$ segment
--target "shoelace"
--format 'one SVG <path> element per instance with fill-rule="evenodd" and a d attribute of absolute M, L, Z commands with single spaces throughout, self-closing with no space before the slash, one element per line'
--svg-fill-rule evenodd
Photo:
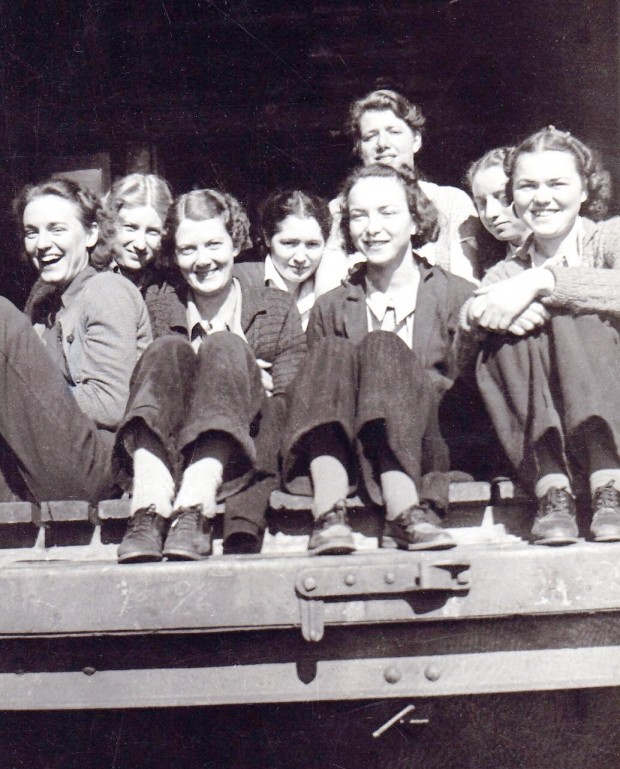
<path fill-rule="evenodd" d="M 564 513 L 571 516 L 570 495 L 566 489 L 558 489 L 552 488 L 547 496 L 543 514 L 546 515 L 550 513 Z"/>
<path fill-rule="evenodd" d="M 610 508 L 616 508 L 620 507 L 620 494 L 613 485 L 613 482 L 610 482 L 603 487 L 597 489 L 596 496 L 596 505 L 601 507 Z"/>
<path fill-rule="evenodd" d="M 156 519 L 157 512 L 149 509 L 147 510 L 142 510 L 131 518 L 129 524 L 133 532 L 137 534 L 146 534 L 150 532 L 153 523 Z"/>
<path fill-rule="evenodd" d="M 171 525 L 171 529 L 174 529 L 180 532 L 183 531 L 190 533 L 198 527 L 199 518 L 201 514 L 199 510 L 195 509 L 185 509 L 173 521 Z"/>

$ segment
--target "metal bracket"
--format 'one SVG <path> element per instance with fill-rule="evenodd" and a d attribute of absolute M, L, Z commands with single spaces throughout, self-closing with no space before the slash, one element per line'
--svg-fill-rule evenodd
<path fill-rule="evenodd" d="M 318 566 L 302 570 L 297 576 L 295 586 L 300 601 L 301 625 L 304 640 L 316 642 L 321 640 L 324 634 L 324 600 L 363 596 L 370 598 L 425 591 L 459 593 L 468 592 L 470 584 L 468 563 L 439 562 L 429 563 L 423 559 L 412 563 L 347 565 L 334 567 Z"/>
<path fill-rule="evenodd" d="M 430 722 L 428 718 L 422 718 L 416 719 L 408 716 L 415 710 L 415 706 L 410 704 L 400 711 L 372 733 L 372 738 L 378 738 L 396 724 L 401 725 L 407 724 L 410 725 L 426 725 Z"/>

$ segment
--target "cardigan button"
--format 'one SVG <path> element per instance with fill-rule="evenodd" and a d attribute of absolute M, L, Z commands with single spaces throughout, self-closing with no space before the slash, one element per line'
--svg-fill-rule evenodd
<path fill-rule="evenodd" d="M 74 341 L 74 336 L 73 334 L 69 334 L 67 337 L 67 340 L 68 344 L 72 344 Z"/>

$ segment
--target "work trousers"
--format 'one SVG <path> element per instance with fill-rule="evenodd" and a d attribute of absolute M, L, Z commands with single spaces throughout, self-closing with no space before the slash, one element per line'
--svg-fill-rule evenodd
<path fill-rule="evenodd" d="M 7 300 L 0 297 L 0 496 L 3 500 L 19 499 L 39 501 L 62 500 L 87 500 L 94 503 L 110 494 L 112 488 L 111 457 L 115 436 L 109 431 L 99 427 L 81 411 L 65 378 L 50 356 L 28 319 Z"/>
<path fill-rule="evenodd" d="M 595 314 L 575 316 L 558 312 L 541 329 L 524 337 L 509 335 L 490 335 L 478 357 L 476 375 L 480 390 L 500 440 L 509 459 L 524 481 L 530 485 L 535 482 L 537 473 L 533 447 L 550 431 L 559 442 L 568 470 L 571 465 L 571 456 L 579 463 L 580 446 L 575 444 L 581 429 L 594 425 L 602 426 L 618 451 L 620 435 L 620 352 L 618 331 L 607 319 Z"/>

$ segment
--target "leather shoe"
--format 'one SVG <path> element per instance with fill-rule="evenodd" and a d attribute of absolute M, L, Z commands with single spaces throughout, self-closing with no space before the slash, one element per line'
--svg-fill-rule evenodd
<path fill-rule="evenodd" d="M 329 510 L 319 516 L 314 522 L 308 545 L 309 555 L 340 554 L 347 554 L 355 551 L 355 547 L 351 528 L 349 524 L 346 509 L 346 504 L 344 500 L 339 500 Z"/>
<path fill-rule="evenodd" d="M 381 548 L 398 548 L 412 551 L 419 550 L 436 550 L 452 548 L 457 544 L 451 535 L 440 526 L 440 518 L 424 504 L 410 506 L 395 519 L 385 521 L 384 528 L 380 544 Z"/>
<path fill-rule="evenodd" d="M 162 548 L 168 520 L 157 513 L 154 504 L 146 508 L 139 508 L 129 520 L 126 532 L 121 543 L 118 548 L 118 563 L 158 562 L 162 560 Z"/>
<path fill-rule="evenodd" d="M 590 530 L 592 534 L 594 541 L 601 542 L 611 542 L 620 541 L 620 493 L 614 486 L 612 481 L 604 486 L 597 488 L 594 493 L 594 512 Z"/>
<path fill-rule="evenodd" d="M 535 521 L 531 530 L 531 538 L 533 543 L 539 545 L 564 545 L 576 543 L 578 539 L 578 529 L 575 510 L 575 499 L 567 489 L 554 487 L 550 489 L 544 497 L 540 498 Z"/>
<path fill-rule="evenodd" d="M 202 505 L 198 504 L 187 508 L 180 508 L 173 512 L 172 520 L 163 551 L 163 555 L 170 561 L 200 560 L 209 556 L 212 551 L 213 528 L 211 519 L 202 516 Z"/>

